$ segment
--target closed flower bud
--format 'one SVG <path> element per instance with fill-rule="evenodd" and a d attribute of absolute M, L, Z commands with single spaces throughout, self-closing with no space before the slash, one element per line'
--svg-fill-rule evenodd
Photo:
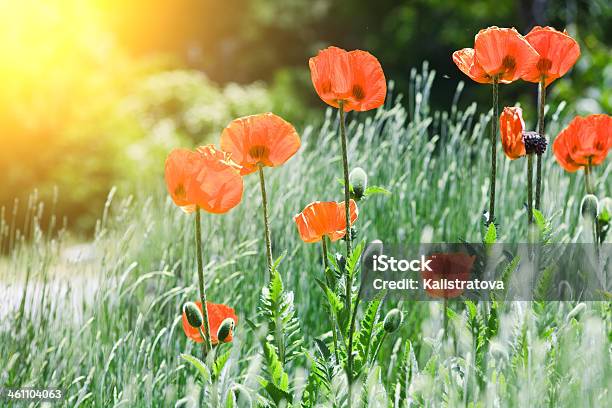
<path fill-rule="evenodd" d="M 365 171 L 359 167 L 355 167 L 350 173 L 349 178 L 349 182 L 352 187 L 353 193 L 353 197 L 357 202 L 363 197 L 367 188 L 367 175 Z"/>
<path fill-rule="evenodd" d="M 605 197 L 600 201 L 599 206 L 599 214 L 598 214 L 601 221 L 605 222 L 609 222 L 612 217 L 612 198 L 608 197 Z"/>
<path fill-rule="evenodd" d="M 399 309 L 395 308 L 390 310 L 385 317 L 383 325 L 384 330 L 388 333 L 393 333 L 398 329 L 402 322 L 403 316 L 402 318 L 402 313 Z"/>
<path fill-rule="evenodd" d="M 581 214 L 583 218 L 589 218 L 593 220 L 597 219 L 598 211 L 598 200 L 596 196 L 592 194 L 586 194 L 582 200 L 581 207 Z"/>
<path fill-rule="evenodd" d="M 338 269 L 342 272 L 344 272 L 346 265 L 346 261 L 345 257 L 341 254 L 340 253 L 336 253 L 335 255 L 335 259 L 338 266 Z"/>
<path fill-rule="evenodd" d="M 217 337 L 219 342 L 225 342 L 232 333 L 233 329 L 234 329 L 235 323 L 233 319 L 231 318 L 225 318 L 219 327 L 218 331 L 217 332 Z"/>
<path fill-rule="evenodd" d="M 186 302 L 183 307 L 183 311 L 186 316 L 189 325 L 195 328 L 200 328 L 203 324 L 203 317 L 201 312 L 198 306 L 193 302 Z"/>

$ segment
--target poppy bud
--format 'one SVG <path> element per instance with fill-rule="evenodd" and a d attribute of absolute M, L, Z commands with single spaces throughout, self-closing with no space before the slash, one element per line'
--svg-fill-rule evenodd
<path fill-rule="evenodd" d="M 341 254 L 340 253 L 336 253 L 335 255 L 335 259 L 337 264 L 340 271 L 344 271 L 346 266 L 346 261 L 345 257 Z"/>
<path fill-rule="evenodd" d="M 592 194 L 586 194 L 582 200 L 581 205 L 581 214 L 583 218 L 589 218 L 593 220 L 597 219 L 598 211 L 598 201 L 597 197 Z"/>
<path fill-rule="evenodd" d="M 393 333 L 398 329 L 402 322 L 403 316 L 402 318 L 402 313 L 399 309 L 395 308 L 388 312 L 384 319 L 383 326 L 384 330 L 388 333 Z"/>
<path fill-rule="evenodd" d="M 225 342 L 226 339 L 231 335 L 235 325 L 234 319 L 230 317 L 223 320 L 217 332 L 217 337 L 220 343 L 221 342 Z"/>
<path fill-rule="evenodd" d="M 534 153 L 538 155 L 542 155 L 545 151 L 547 146 L 547 140 L 536 132 L 529 131 L 527 132 L 523 132 L 523 140 L 525 148 L 527 154 L 532 154 Z"/>
<path fill-rule="evenodd" d="M 599 206 L 599 214 L 598 214 L 601 221 L 605 222 L 609 222 L 612 217 L 612 198 L 608 197 L 605 197 L 600 201 Z"/>
<path fill-rule="evenodd" d="M 186 302 L 183 307 L 183 312 L 185 315 L 190 326 L 197 328 L 201 327 L 203 324 L 203 317 L 201 312 L 197 305 L 193 302 Z"/>
<path fill-rule="evenodd" d="M 359 167 L 355 167 L 350 173 L 349 178 L 349 182 L 352 187 L 353 194 L 353 198 L 358 202 L 363 197 L 367 188 L 367 175 L 365 171 Z"/>

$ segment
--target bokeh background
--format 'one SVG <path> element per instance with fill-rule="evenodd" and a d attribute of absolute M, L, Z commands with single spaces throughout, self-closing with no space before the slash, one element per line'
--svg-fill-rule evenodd
<path fill-rule="evenodd" d="M 102 211 L 110 187 L 117 186 L 119 194 L 141 193 L 160 186 L 165 154 L 175 146 L 188 146 L 212 140 L 233 117 L 272 110 L 301 127 L 322 121 L 324 106 L 311 88 L 307 60 L 325 45 L 367 49 L 379 58 L 388 78 L 395 82 L 395 93 L 408 93 L 411 70 L 426 61 L 437 71 L 437 86 L 433 87 L 430 104 L 437 109 L 448 109 L 458 82 L 466 80 L 450 60 L 453 50 L 472 45 L 475 32 L 490 25 L 513 26 L 525 34 L 533 25 L 548 25 L 567 30 L 581 43 L 582 57 L 564 81 L 558 81 L 550 88 L 551 98 L 568 102 L 567 112 L 586 114 L 612 110 L 612 6 L 608 0 L 522 0 L 518 1 L 450 0 L 377 1 L 289 0 L 55 0 L 1 0 L 0 5 L 0 172 L 1 176 L 0 205 L 6 215 L 25 206 L 34 190 L 42 200 L 54 204 L 53 214 L 64 217 L 75 234 L 89 234 Z M 502 88 L 502 99 L 534 106 L 535 88 L 524 83 Z M 476 99 L 483 111 L 489 99 L 488 89 L 466 81 L 464 106 Z"/>

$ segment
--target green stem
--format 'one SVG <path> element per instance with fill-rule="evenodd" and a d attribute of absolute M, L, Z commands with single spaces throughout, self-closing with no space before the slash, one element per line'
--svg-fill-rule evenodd
<path fill-rule="evenodd" d="M 527 154 L 527 180 L 528 212 L 528 224 L 533 224 L 533 154 Z"/>
<path fill-rule="evenodd" d="M 340 100 L 339 107 L 340 135 L 341 139 L 343 166 L 345 205 L 345 224 L 346 258 L 347 266 L 351 255 L 350 211 L 350 193 L 349 170 L 347 147 L 347 140 L 345 124 L 344 102 Z M 350 408 L 352 404 L 352 395 L 351 391 L 352 383 L 352 344 L 353 336 L 352 329 L 354 326 L 354 316 L 349 327 L 349 343 L 347 353 L 347 373 L 349 393 L 348 400 L 348 407 Z M 347 270 L 345 270 L 345 299 L 347 310 L 350 314 L 352 304 L 351 300 L 352 284 L 352 279 Z"/>
<path fill-rule="evenodd" d="M 205 358 L 209 350 L 212 350 L 212 344 L 210 334 L 209 318 L 207 308 L 207 301 L 205 289 L 203 270 L 203 262 L 201 236 L 201 223 L 200 210 L 199 206 L 196 206 L 195 213 L 195 232 L 196 252 L 200 298 L 202 305 L 202 310 L 204 321 L 204 341 L 203 345 L 204 351 L 204 356 Z"/>
<path fill-rule="evenodd" d="M 273 258 L 271 244 L 271 237 L 269 223 L 268 208 L 267 195 L 266 191 L 264 173 L 262 164 L 258 164 L 259 173 L 260 185 L 262 197 L 262 201 L 264 221 L 265 233 L 266 254 L 268 270 L 271 280 L 272 276 L 272 272 Z"/>
<path fill-rule="evenodd" d="M 491 127 L 491 168 L 490 191 L 490 196 L 489 215 L 488 224 L 493 223 L 495 218 L 495 201 L 496 179 L 496 150 L 497 130 L 497 126 L 499 118 L 498 105 L 498 79 L 496 75 L 493 79 L 492 87 L 493 99 L 493 115 Z"/>
<path fill-rule="evenodd" d="M 585 167 L 585 185 L 587 194 L 593 194 L 593 187 L 591 183 L 591 169 L 591 160 L 589 157 L 589 162 Z"/>
<path fill-rule="evenodd" d="M 381 340 L 377 346 L 377 347 L 374 353 L 371 361 L 372 365 L 375 363 L 377 356 L 380 350 L 381 346 L 385 340 L 388 334 L 385 330 L 381 339 Z"/>
<path fill-rule="evenodd" d="M 442 310 L 443 316 L 443 328 L 444 330 L 443 333 L 445 339 L 447 337 L 448 323 L 447 309 L 448 307 L 448 300 L 445 296 L 444 298 L 443 305 L 443 312 Z"/>
<path fill-rule="evenodd" d="M 546 91 L 545 82 L 545 78 L 542 78 L 538 86 L 538 133 L 541 137 L 545 138 L 545 128 L 544 124 L 545 108 Z M 542 155 L 538 154 L 536 160 L 536 187 L 535 208 L 539 210 L 541 205 L 542 176 Z"/>
<path fill-rule="evenodd" d="M 339 363 L 338 347 L 337 326 L 335 315 L 335 311 L 331 309 L 331 316 L 330 316 L 332 327 L 332 331 L 334 347 L 334 353 L 337 363 Z M 326 236 L 322 236 L 322 247 L 323 257 L 324 273 L 328 286 L 331 290 L 332 288 L 330 279 L 328 277 L 328 268 L 329 270 L 328 261 L 328 253 L 326 240 Z M 334 308 L 331 304 L 329 308 Z"/>

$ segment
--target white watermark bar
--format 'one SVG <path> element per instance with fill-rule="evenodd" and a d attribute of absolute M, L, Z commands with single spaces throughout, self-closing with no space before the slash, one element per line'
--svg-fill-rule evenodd
<path fill-rule="evenodd" d="M 507 244 L 457 243 L 415 244 L 395 245 L 376 241 L 366 246 L 361 259 L 362 280 L 360 294 L 366 298 L 371 298 L 384 290 L 391 298 L 411 300 L 434 300 L 454 298 L 475 300 L 518 301 L 538 300 L 543 301 L 558 301 L 562 300 L 585 301 L 612 300 L 612 244 Z"/>

